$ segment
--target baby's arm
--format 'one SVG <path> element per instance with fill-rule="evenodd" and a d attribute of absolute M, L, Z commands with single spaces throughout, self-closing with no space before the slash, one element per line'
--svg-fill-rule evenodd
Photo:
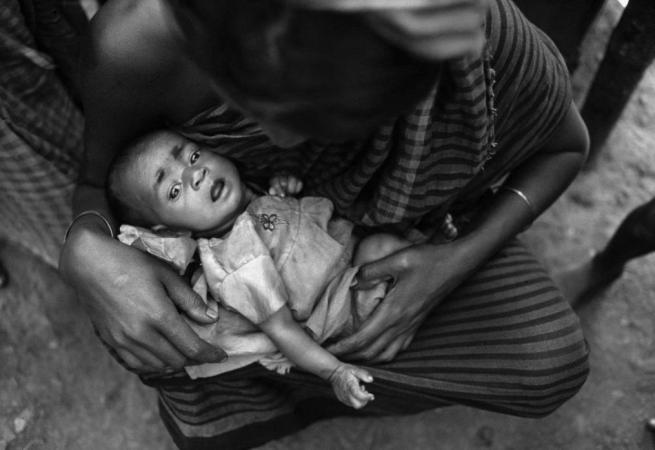
<path fill-rule="evenodd" d="M 266 320 L 258 325 L 262 330 L 276 345 L 281 352 L 297 366 L 330 382 L 339 400 L 348 405 L 359 409 L 375 398 L 359 382 L 365 382 L 369 383 L 373 381 L 372 376 L 365 370 L 340 361 L 312 339 L 293 318 L 287 306 L 281 308 Z"/>

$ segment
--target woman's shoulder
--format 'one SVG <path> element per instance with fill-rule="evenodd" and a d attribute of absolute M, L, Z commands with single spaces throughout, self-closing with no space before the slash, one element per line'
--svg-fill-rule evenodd
<path fill-rule="evenodd" d="M 104 5 L 91 22 L 90 38 L 84 43 L 82 62 L 83 98 L 92 103 L 101 103 L 107 107 L 112 104 L 147 105 L 146 109 L 171 122 L 183 122 L 213 101 L 210 85 L 200 70 L 189 58 L 178 37 L 175 17 L 167 0 L 113 0 Z"/>

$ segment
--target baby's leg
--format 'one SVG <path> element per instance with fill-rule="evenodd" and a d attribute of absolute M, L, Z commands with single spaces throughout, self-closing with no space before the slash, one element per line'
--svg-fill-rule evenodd
<path fill-rule="evenodd" d="M 360 265 L 377 260 L 381 259 L 403 248 L 410 246 L 410 242 L 395 235 L 384 233 L 377 233 L 363 238 L 358 245 L 353 258 L 353 265 Z"/>

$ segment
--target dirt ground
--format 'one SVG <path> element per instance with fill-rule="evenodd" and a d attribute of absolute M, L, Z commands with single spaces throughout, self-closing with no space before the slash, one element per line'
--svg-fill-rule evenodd
<path fill-rule="evenodd" d="M 553 414 L 541 420 L 521 419 L 464 407 L 452 407 L 411 416 L 371 420 L 338 419 L 319 423 L 294 436 L 266 445 L 263 449 L 478 449 L 655 449 L 653 437 L 644 427 L 644 419 L 655 416 L 655 299 L 655 254 L 630 263 L 623 277 L 579 312 L 591 350 L 591 375 L 579 394 Z M 174 449 L 158 418 L 154 394 L 116 364 L 97 341 L 86 318 L 54 270 L 20 250 L 0 243 L 0 257 L 8 267 L 12 283 L 0 293 L 0 450 Z M 565 195 L 522 236 L 553 272 L 585 257 L 591 249 L 601 247 L 628 211 L 655 195 L 655 65 L 649 69 L 592 170 L 583 173 Z M 582 99 L 602 49 L 603 37 L 619 15 L 619 7 L 614 2 L 597 25 L 585 51 L 585 60 L 574 79 L 577 99 Z"/>

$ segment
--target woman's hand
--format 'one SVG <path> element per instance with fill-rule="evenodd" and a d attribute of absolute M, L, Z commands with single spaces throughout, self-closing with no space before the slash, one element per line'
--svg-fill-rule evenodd
<path fill-rule="evenodd" d="M 395 45 L 423 58 L 430 60 L 443 60 L 463 56 L 469 54 L 480 54 L 485 41 L 485 31 L 483 26 L 488 6 L 488 0 L 436 0 L 428 6 L 412 7 L 393 9 L 369 13 L 369 20 L 372 27 L 383 37 Z"/>
<path fill-rule="evenodd" d="M 368 362 L 383 362 L 392 360 L 397 353 L 408 346 L 430 310 L 440 303 L 468 274 L 468 263 L 462 250 L 455 242 L 441 245 L 424 244 L 408 247 L 382 259 L 362 266 L 359 271 L 357 289 L 365 289 L 383 280 L 392 280 L 392 287 L 370 317 L 365 321 L 357 332 L 328 348 L 329 351 L 346 359 L 356 359 Z"/>
<path fill-rule="evenodd" d="M 212 323 L 217 319 L 215 308 L 208 308 L 198 296 L 167 266 L 142 252 L 124 245 L 100 233 L 82 228 L 73 230 L 66 243 L 60 259 L 60 271 L 64 277 L 75 289 L 101 339 L 116 352 L 128 368 L 138 372 L 147 372 L 178 369 L 191 362 L 216 362 L 225 358 L 225 353 L 199 338 L 183 319 L 177 309 L 200 323 Z"/>

